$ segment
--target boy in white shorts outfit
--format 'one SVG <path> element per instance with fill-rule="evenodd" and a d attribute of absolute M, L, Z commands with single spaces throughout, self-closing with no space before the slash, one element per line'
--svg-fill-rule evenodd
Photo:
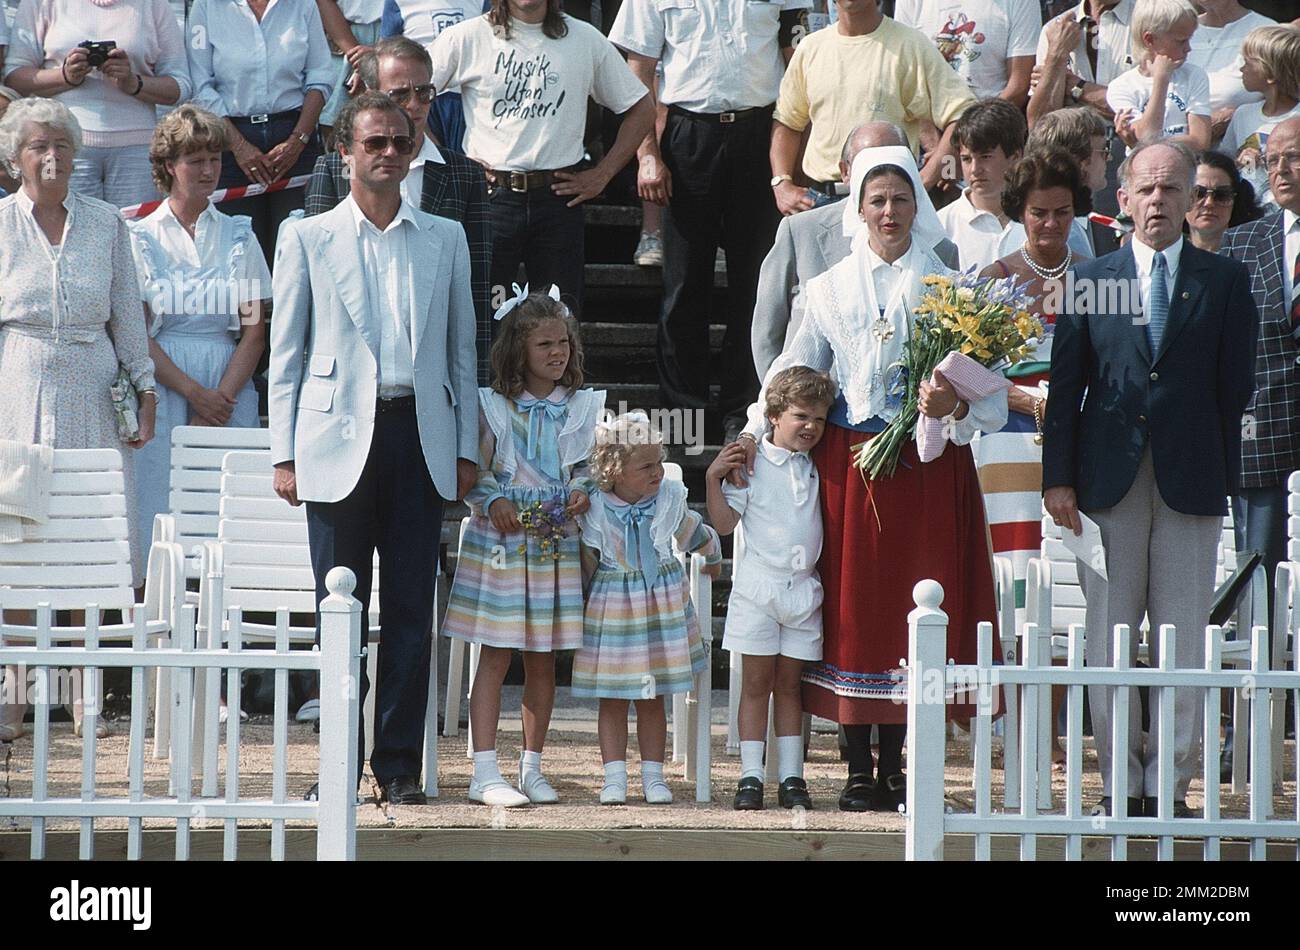
<path fill-rule="evenodd" d="M 778 373 L 767 386 L 765 411 L 772 429 L 759 445 L 748 484 L 741 489 L 725 481 L 732 472 L 745 464 L 745 446 L 735 441 L 722 450 L 706 472 L 709 518 L 720 535 L 729 534 L 744 521 L 744 555 L 737 564 L 727 614 L 723 648 L 744 655 L 741 698 L 738 717 L 742 771 L 733 806 L 738 810 L 763 809 L 763 769 L 769 697 L 773 697 L 779 778 L 778 802 L 784 807 L 812 807 L 803 776 L 802 709 L 799 684 L 805 662 L 822 659 L 822 588 L 816 567 L 823 543 L 817 471 L 809 454 L 821 439 L 836 390 L 829 375 L 798 365 Z"/>

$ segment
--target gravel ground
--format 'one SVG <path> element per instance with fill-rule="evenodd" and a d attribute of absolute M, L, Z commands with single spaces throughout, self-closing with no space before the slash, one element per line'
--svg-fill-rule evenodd
<path fill-rule="evenodd" d="M 598 805 L 602 771 L 595 732 L 594 709 L 561 697 L 546 749 L 545 771 L 562 798 L 558 805 L 517 809 L 491 809 L 467 802 L 466 794 L 472 769 L 465 755 L 465 735 L 439 739 L 440 798 L 428 806 L 391 808 L 378 804 L 377 789 L 368 775 L 363 782 L 359 827 L 592 829 L 648 828 L 900 831 L 904 825 L 902 816 L 878 813 L 849 814 L 838 811 L 835 804 L 845 775 L 834 732 L 814 731 L 805 772 L 815 809 L 794 813 L 777 807 L 774 788 L 769 787 L 766 811 L 737 813 L 729 805 L 739 773 L 739 757 L 725 754 L 725 695 L 717 692 L 713 730 L 713 790 L 710 804 L 696 804 L 694 784 L 686 781 L 681 762 L 666 769 L 677 802 L 668 806 L 648 806 L 640 798 L 639 764 L 632 739 L 629 757 L 629 805 L 616 807 Z M 255 717 L 244 724 L 240 766 L 241 798 L 269 798 L 272 792 L 273 735 L 270 717 Z M 52 724 L 49 780 L 51 797 L 78 797 L 81 777 L 81 741 L 73 736 L 70 724 Z M 97 744 L 98 795 L 126 797 L 127 721 L 112 722 L 113 735 Z M 308 724 L 289 724 L 286 791 L 291 800 L 305 792 L 315 779 L 317 738 Z M 29 735 L 10 745 L 0 744 L 0 793 L 9 798 L 30 796 L 32 741 Z M 963 734 L 948 740 L 946 786 L 950 806 L 959 811 L 973 808 L 971 752 Z M 522 743 L 518 717 L 503 719 L 499 749 L 504 774 L 510 779 Z M 1277 815 L 1295 814 L 1295 742 L 1286 742 L 1286 781 L 1274 802 Z M 1091 741 L 1085 749 L 1083 787 L 1085 808 L 1101 796 Z M 167 763 L 146 758 L 146 796 L 166 795 Z M 1224 815 L 1245 816 L 1247 797 L 1228 794 L 1226 785 L 1222 799 Z M 995 740 L 993 767 L 994 803 L 1002 801 L 1001 740 Z M 1065 782 L 1063 774 L 1053 774 L 1054 804 L 1063 803 Z M 0 818 L 0 830 L 24 829 L 28 823 Z M 96 826 L 105 830 L 125 827 L 125 820 L 103 819 Z M 1194 783 L 1188 802 L 1195 808 L 1201 804 L 1200 784 Z M 76 821 L 48 821 L 49 829 L 76 828 Z M 519 706 L 507 693 L 506 712 Z M 223 743 L 221 762 L 224 771 L 226 751 Z M 146 826 L 167 827 L 161 820 Z"/>

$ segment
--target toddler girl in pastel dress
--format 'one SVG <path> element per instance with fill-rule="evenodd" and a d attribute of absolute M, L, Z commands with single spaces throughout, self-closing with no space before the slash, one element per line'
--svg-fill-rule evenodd
<path fill-rule="evenodd" d="M 603 416 L 605 392 L 583 389 L 582 354 L 577 323 L 553 286 L 550 295 L 518 293 L 495 314 L 501 322 L 492 350 L 493 384 L 479 390 L 480 464 L 478 481 L 465 499 L 472 512 L 464 535 L 443 629 L 444 634 L 482 646 L 470 699 L 474 775 L 468 793 L 471 801 L 507 807 L 557 802 L 558 796 L 541 771 L 542 750 L 554 703 L 554 651 L 578 649 L 583 639 L 582 567 L 575 517 L 587 510 L 592 489 L 586 466 L 597 422 Z M 503 682 L 514 650 L 522 651 L 525 675 L 522 713 L 524 740 L 516 790 L 502 778 L 497 762 L 496 739 Z"/>
<path fill-rule="evenodd" d="M 599 489 L 590 494 L 590 508 L 578 517 L 585 556 L 597 560 L 586 609 L 582 647 L 574 660 L 572 695 L 599 698 L 598 731 L 605 776 L 600 796 L 601 804 L 624 804 L 627 796 L 626 746 L 629 702 L 635 702 L 643 789 L 648 804 L 668 804 L 673 796 L 662 775 L 667 732 L 664 696 L 692 689 L 694 676 L 705 669 L 706 655 L 677 550 L 705 554 L 709 574 L 716 575 L 721 559 L 719 536 L 687 504 L 687 490 L 681 482 L 664 480 L 662 440 L 643 412 L 631 412 L 598 425 L 590 469 Z"/>

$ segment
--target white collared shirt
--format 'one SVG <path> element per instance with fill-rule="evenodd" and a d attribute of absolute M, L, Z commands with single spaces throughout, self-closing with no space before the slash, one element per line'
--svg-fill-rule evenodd
<path fill-rule="evenodd" d="M 993 213 L 975 208 L 966 189 L 960 198 L 939 210 L 938 217 L 947 235 L 957 246 L 959 254 L 959 269 L 964 271 L 973 266 L 982 269 L 997 259 L 1001 239 L 1007 227 Z"/>
<path fill-rule="evenodd" d="M 153 313 L 155 332 L 165 313 L 177 318 L 193 317 L 201 321 L 225 314 L 225 330 L 238 331 L 240 326 L 239 305 L 271 298 L 271 277 L 263 252 L 248 219 L 223 214 L 210 202 L 196 219 L 193 238 L 174 214 L 169 200 L 164 199 L 157 209 L 143 219 L 130 223 L 137 274 L 143 299 Z M 195 299 L 221 304 L 210 312 L 192 309 Z M 211 283 L 195 288 L 195 282 L 220 282 L 216 289 Z"/>
<path fill-rule="evenodd" d="M 430 161 L 440 164 L 447 164 L 434 142 L 428 135 L 422 135 L 420 149 L 410 164 L 408 173 L 402 183 L 402 193 L 405 200 L 414 208 L 421 208 L 424 171 L 425 163 Z"/>
<path fill-rule="evenodd" d="M 1086 29 L 1081 29 L 1077 49 L 1069 55 L 1067 66 L 1071 72 L 1089 82 L 1107 85 L 1134 65 L 1130 52 L 1130 26 L 1135 0 L 1121 0 L 1118 4 L 1102 12 L 1098 20 L 1097 51 L 1097 69 L 1095 75 L 1087 54 L 1088 35 Z M 1037 63 L 1043 63 L 1048 50 L 1048 31 L 1045 27 L 1038 40 Z M 1081 21 L 1088 15 L 1086 2 L 1059 15 Z"/>
<path fill-rule="evenodd" d="M 189 67 L 195 88 L 194 102 L 220 116 L 241 117 L 300 109 L 309 90 L 316 89 L 328 100 L 334 88 L 335 72 L 318 9 L 314 0 L 271 0 L 259 24 L 244 0 L 194 0 L 187 27 Z"/>
<path fill-rule="evenodd" d="M 1284 210 L 1282 220 L 1284 236 L 1283 261 L 1284 295 L 1288 316 L 1292 307 L 1297 289 L 1294 283 L 1294 276 L 1297 260 L 1300 255 L 1300 219 L 1294 211 Z"/>
<path fill-rule="evenodd" d="M 807 576 L 815 572 L 823 541 L 823 527 L 818 501 L 819 483 L 816 468 L 807 452 L 794 452 L 775 446 L 768 434 L 759 440 L 753 474 L 744 488 L 737 488 L 724 480 L 721 489 L 728 506 L 742 517 L 745 540 L 745 554 L 739 563 L 738 572 L 748 574 L 759 570 L 786 578 Z"/>
<path fill-rule="evenodd" d="M 785 66 L 777 36 L 781 11 L 811 8 L 811 0 L 624 0 L 608 38 L 623 49 L 663 62 L 662 102 L 691 111 L 714 114 L 727 111 L 772 105 L 776 100 Z"/>
<path fill-rule="evenodd" d="M 1152 268 L 1156 251 L 1134 236 L 1130 243 L 1135 261 L 1140 284 L 1140 301 L 1144 311 L 1149 295 Z M 1173 244 L 1163 250 L 1167 273 L 1167 291 L 1170 309 L 1172 309 L 1173 293 L 1176 282 L 1183 245 L 1183 239 L 1181 235 Z"/>
<path fill-rule="evenodd" d="M 413 394 L 412 292 L 411 285 L 412 275 L 408 244 L 408 233 L 420 228 L 413 209 L 404 199 L 392 221 L 382 232 L 369 220 L 350 195 L 345 200 L 352 212 L 365 276 L 367 307 L 370 318 L 379 322 L 381 328 L 379 370 L 379 395 L 385 399 Z"/>

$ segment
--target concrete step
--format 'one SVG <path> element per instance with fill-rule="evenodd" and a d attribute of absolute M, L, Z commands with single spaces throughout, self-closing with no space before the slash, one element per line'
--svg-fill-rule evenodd
<path fill-rule="evenodd" d="M 587 227 L 622 227 L 640 229 L 642 221 L 642 209 L 638 206 L 586 203 L 584 207 L 584 222 Z"/>
<path fill-rule="evenodd" d="M 590 353 L 596 349 L 623 349 L 643 347 L 653 350 L 657 345 L 657 324 L 652 322 L 633 323 L 584 321 L 582 328 L 582 338 L 585 352 Z M 710 345 L 714 348 L 721 347 L 727 327 L 723 324 L 710 325 Z"/>
<path fill-rule="evenodd" d="M 662 270 L 658 267 L 642 267 L 634 264 L 604 263 L 586 263 L 585 268 L 586 289 L 613 287 L 662 292 Z M 725 271 L 715 271 L 714 288 L 721 289 L 727 287 L 727 279 Z"/>

